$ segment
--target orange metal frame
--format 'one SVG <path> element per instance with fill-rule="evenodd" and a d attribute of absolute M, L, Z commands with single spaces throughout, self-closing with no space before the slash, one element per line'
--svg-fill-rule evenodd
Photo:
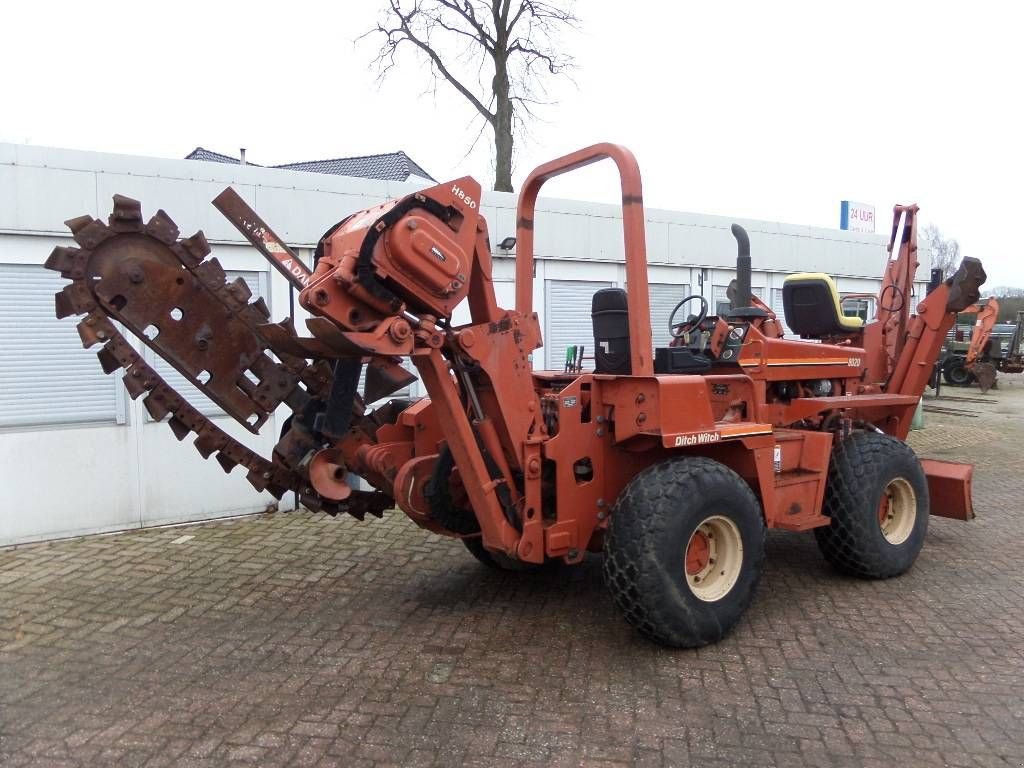
<path fill-rule="evenodd" d="M 430 396 L 429 405 L 415 404 L 394 426 L 382 427 L 372 448 L 354 437 L 346 438 L 323 460 L 331 468 L 343 465 L 387 491 L 418 525 L 443 533 L 426 504 L 426 489 L 442 451 L 449 450 L 458 469 L 451 480 L 479 522 L 484 547 L 530 563 L 557 557 L 573 562 L 600 545 L 611 505 L 628 482 L 644 467 L 677 453 L 707 455 L 735 469 L 759 495 L 767 525 L 801 531 L 830 522 L 820 511 L 834 433 L 855 428 L 878 429 L 901 438 L 906 436 L 912 415 L 954 314 L 948 310 L 951 285 L 941 284 L 911 315 L 908 308 L 916 267 L 916 206 L 898 206 L 878 317 L 859 333 L 814 344 L 782 338 L 774 314 L 748 320 L 741 354 L 727 365 L 718 360 L 709 375 L 654 375 L 641 179 L 635 157 L 622 146 L 599 144 L 541 165 L 526 178 L 518 204 L 515 310 L 496 306 L 486 222 L 479 215 L 480 186 L 468 176 L 354 215 L 325 238 L 324 253 L 300 301 L 313 315 L 310 344 L 371 360 L 410 355 Z M 539 320 L 533 309 L 534 229 L 537 197 L 546 180 L 606 158 L 620 170 L 632 376 L 533 371 L 529 355 L 542 344 Z M 933 463 L 929 475 L 952 515 L 968 517 L 970 475 L 945 462 Z M 468 300 L 471 323 L 455 328 L 449 321 L 456 304 Z M 712 344 L 723 344 L 732 326 L 719 317 Z M 325 489 L 343 495 L 344 488 L 324 480 Z M 778 383 L 786 381 L 790 394 L 782 396 Z M 828 395 L 813 394 L 826 381 Z"/>
<path fill-rule="evenodd" d="M 967 368 L 971 369 L 984 352 L 985 347 L 990 338 L 999 313 L 999 303 L 995 297 L 989 297 L 984 304 L 976 304 L 963 310 L 960 314 L 976 313 L 977 315 L 967 352 L 965 364 Z"/>
<path fill-rule="evenodd" d="M 649 315 L 649 298 L 645 230 L 646 222 L 644 213 L 640 170 L 634 155 L 624 147 L 608 143 L 602 143 L 578 151 L 541 165 L 532 172 L 525 181 L 520 194 L 517 213 L 516 307 L 521 315 L 532 313 L 534 262 L 534 220 L 536 201 L 543 184 L 552 178 L 606 159 L 612 159 L 619 172 L 622 198 L 623 226 L 631 343 L 632 369 L 634 375 L 653 375 L 652 338 Z"/>

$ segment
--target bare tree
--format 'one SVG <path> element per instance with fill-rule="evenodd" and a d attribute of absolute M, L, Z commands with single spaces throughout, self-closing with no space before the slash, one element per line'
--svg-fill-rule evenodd
<path fill-rule="evenodd" d="M 567 27 L 574 27 L 578 19 L 559 3 L 537 0 L 387 0 L 388 4 L 377 27 L 363 36 L 384 37 L 375 60 L 383 80 L 396 64 L 396 56 L 400 49 L 413 48 L 429 65 L 434 84 L 443 81 L 451 85 L 481 116 L 492 129 L 496 153 L 494 190 L 512 191 L 511 177 L 515 131 L 521 127 L 524 116 L 534 117 L 533 107 L 546 103 L 545 79 L 562 74 L 572 65 L 574 59 L 559 48 L 559 34 Z"/>
<path fill-rule="evenodd" d="M 1009 286 L 998 286 L 992 289 L 992 294 L 1000 299 L 1005 298 L 1024 298 L 1024 288 Z"/>
<path fill-rule="evenodd" d="M 1024 288 L 1007 286 L 997 286 L 991 290 L 991 295 L 995 296 L 999 301 L 1000 309 L 997 321 L 1002 323 L 1015 322 L 1017 318 L 1018 312 L 1024 311 Z"/>
<path fill-rule="evenodd" d="M 960 263 L 960 247 L 957 240 L 950 238 L 945 238 L 939 228 L 933 224 L 929 224 L 924 228 L 923 237 L 926 246 L 929 250 L 931 258 L 931 267 L 942 269 L 944 275 L 949 276 Z"/>

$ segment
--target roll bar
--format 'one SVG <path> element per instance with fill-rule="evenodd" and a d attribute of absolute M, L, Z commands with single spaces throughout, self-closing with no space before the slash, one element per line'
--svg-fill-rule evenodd
<path fill-rule="evenodd" d="M 645 223 L 640 172 L 634 155 L 624 147 L 608 143 L 601 143 L 574 152 L 541 165 L 532 171 L 524 183 L 519 198 L 517 215 L 516 310 L 525 315 L 533 312 L 534 246 L 534 221 L 536 201 L 541 187 L 550 179 L 607 158 L 613 160 L 618 168 L 622 195 L 623 227 L 627 284 L 632 375 L 653 376 L 652 341 L 649 308 L 649 295 L 645 235 Z"/>

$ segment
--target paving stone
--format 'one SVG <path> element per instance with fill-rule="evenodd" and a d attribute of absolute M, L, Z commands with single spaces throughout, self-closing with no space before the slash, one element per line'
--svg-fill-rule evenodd
<path fill-rule="evenodd" d="M 979 518 L 969 524 L 932 517 L 925 549 L 912 571 L 888 582 L 866 582 L 839 576 L 822 561 L 811 534 L 770 533 L 766 570 L 758 595 L 739 627 L 718 645 L 694 651 L 672 651 L 646 643 L 623 622 L 602 587 L 599 557 L 533 574 L 495 573 L 480 566 L 455 542 L 425 534 L 396 512 L 367 523 L 294 513 L 0 549 L 0 765 L 361 766 L 409 765 L 612 766 L 764 766 L 1024 765 L 1024 459 L 1024 380 L 1009 377 L 984 403 L 942 403 L 975 412 L 975 417 L 927 413 L 927 427 L 910 438 L 920 455 L 976 462 L 975 500 Z"/>

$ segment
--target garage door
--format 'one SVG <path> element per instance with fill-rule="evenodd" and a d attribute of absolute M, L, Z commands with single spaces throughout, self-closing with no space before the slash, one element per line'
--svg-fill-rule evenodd
<path fill-rule="evenodd" d="M 714 285 L 713 288 L 711 304 L 709 308 L 709 314 L 723 315 L 729 312 L 729 300 L 727 294 L 727 290 L 728 286 L 718 285 Z M 755 286 L 750 290 L 754 295 L 763 300 L 764 298 L 764 287 Z"/>
<path fill-rule="evenodd" d="M 778 320 L 782 326 L 784 334 L 788 336 L 794 335 L 785 322 L 785 318 L 783 296 L 783 290 L 780 288 L 773 288 L 771 292 L 771 301 L 770 305 Z"/>
<path fill-rule="evenodd" d="M 668 327 L 669 316 L 677 304 L 684 298 L 690 295 L 690 284 L 679 284 L 652 283 L 649 287 L 649 298 L 652 334 L 654 347 L 667 346 L 671 340 Z M 690 305 L 691 309 L 699 303 L 695 301 Z M 679 320 L 685 320 L 681 313 Z"/>
<path fill-rule="evenodd" d="M 611 287 L 612 282 L 555 280 L 545 280 L 545 326 L 544 333 L 545 367 L 549 370 L 563 370 L 567 347 L 581 344 L 585 346 L 585 354 L 591 360 L 585 360 L 583 365 L 586 370 L 593 370 L 593 329 L 591 319 L 591 303 L 593 295 L 598 289 Z"/>
<path fill-rule="evenodd" d="M 56 273 L 34 264 L 0 264 L 0 427 L 86 423 L 114 423 L 119 420 L 119 375 L 104 375 L 95 355 L 97 348 L 85 350 L 75 329 L 76 318 L 58 320 L 54 314 L 54 295 L 68 283 Z"/>

